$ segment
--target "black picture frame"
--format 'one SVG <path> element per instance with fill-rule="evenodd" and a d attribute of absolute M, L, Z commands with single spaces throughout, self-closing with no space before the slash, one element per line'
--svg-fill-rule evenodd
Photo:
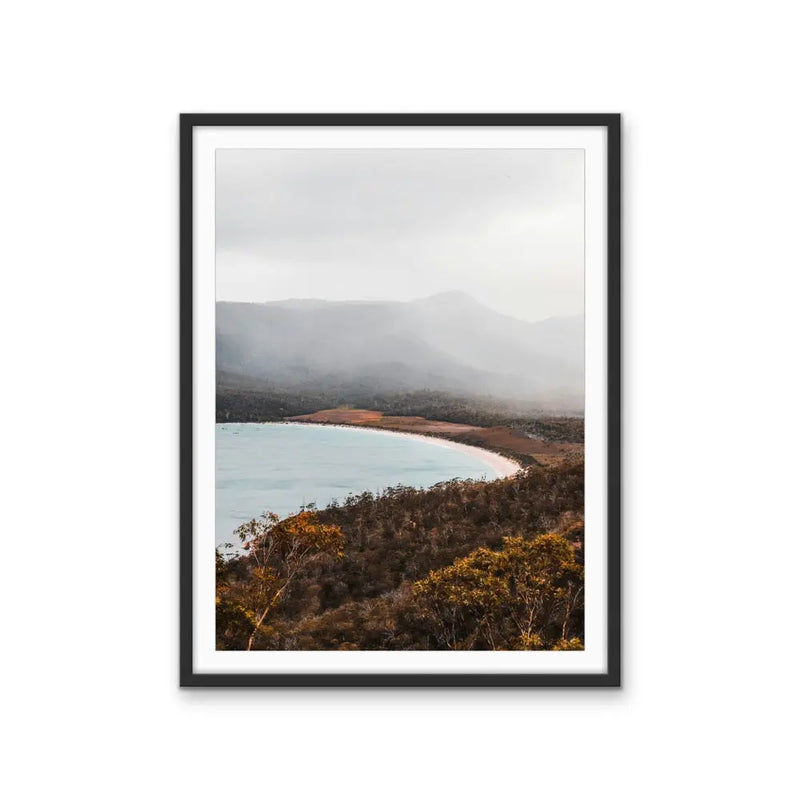
<path fill-rule="evenodd" d="M 518 113 L 506 114 L 322 114 L 186 113 L 180 115 L 180 427 L 180 686 L 190 687 L 620 687 L 621 680 L 621 115 L 616 113 L 559 114 Z M 194 545 L 193 488 L 193 296 L 194 274 L 193 232 L 193 138 L 194 128 L 225 126 L 467 126 L 604 127 L 607 132 L 607 412 L 607 537 L 608 570 L 607 579 L 607 670 L 603 673 L 571 673 L 385 674 L 212 674 L 195 672 L 193 664 L 193 549 Z"/>

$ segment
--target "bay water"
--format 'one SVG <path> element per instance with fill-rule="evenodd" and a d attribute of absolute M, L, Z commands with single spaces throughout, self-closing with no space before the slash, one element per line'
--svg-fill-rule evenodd
<path fill-rule="evenodd" d="M 218 423 L 216 427 L 216 539 L 218 545 L 227 542 L 239 544 L 234 532 L 238 526 L 268 511 L 284 516 L 297 512 L 300 507 L 314 502 L 321 509 L 334 499 L 342 501 L 351 493 L 374 492 L 397 485 L 427 488 L 439 482 L 455 478 L 483 480 L 498 478 L 498 470 L 474 454 L 460 451 L 435 440 L 408 437 L 382 431 L 321 425 L 274 423 Z"/>

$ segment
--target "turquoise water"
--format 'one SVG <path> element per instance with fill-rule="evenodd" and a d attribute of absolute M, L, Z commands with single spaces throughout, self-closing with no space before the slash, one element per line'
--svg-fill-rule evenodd
<path fill-rule="evenodd" d="M 268 510 L 282 516 L 297 512 L 300 506 L 313 502 L 321 509 L 333 499 L 343 500 L 349 493 L 373 492 L 399 484 L 417 487 L 427 487 L 452 478 L 493 479 L 499 474 L 492 467 L 475 456 L 432 442 L 368 430 L 306 425 L 226 423 L 216 425 L 216 543 L 238 542 L 232 532 L 240 525 Z"/>

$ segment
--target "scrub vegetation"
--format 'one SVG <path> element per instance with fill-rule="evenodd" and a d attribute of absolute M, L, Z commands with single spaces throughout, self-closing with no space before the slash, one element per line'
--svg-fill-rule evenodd
<path fill-rule="evenodd" d="M 217 551 L 217 649 L 338 650 L 436 650 L 583 649 L 583 462 L 580 456 L 567 456 L 554 464 L 530 466 L 509 478 L 487 482 L 453 480 L 422 491 L 398 485 L 377 495 L 367 492 L 321 509 L 308 507 L 282 521 L 270 513 L 239 528 L 242 551 Z"/>

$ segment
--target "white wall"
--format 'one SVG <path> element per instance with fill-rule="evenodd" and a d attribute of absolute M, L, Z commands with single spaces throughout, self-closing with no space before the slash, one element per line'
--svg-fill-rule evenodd
<path fill-rule="evenodd" d="M 636 2 L 404 3 L 79 2 L 14 4 L 2 23 L 2 291 L 4 513 L 3 624 L 3 782 L 15 783 L 13 797 L 270 796 L 385 796 L 718 797 L 789 796 L 797 704 L 797 495 L 798 193 L 799 183 L 796 25 L 790 3 Z M 625 116 L 625 687 L 623 691 L 433 692 L 193 692 L 177 690 L 177 112 L 182 111 L 622 111 Z"/>

